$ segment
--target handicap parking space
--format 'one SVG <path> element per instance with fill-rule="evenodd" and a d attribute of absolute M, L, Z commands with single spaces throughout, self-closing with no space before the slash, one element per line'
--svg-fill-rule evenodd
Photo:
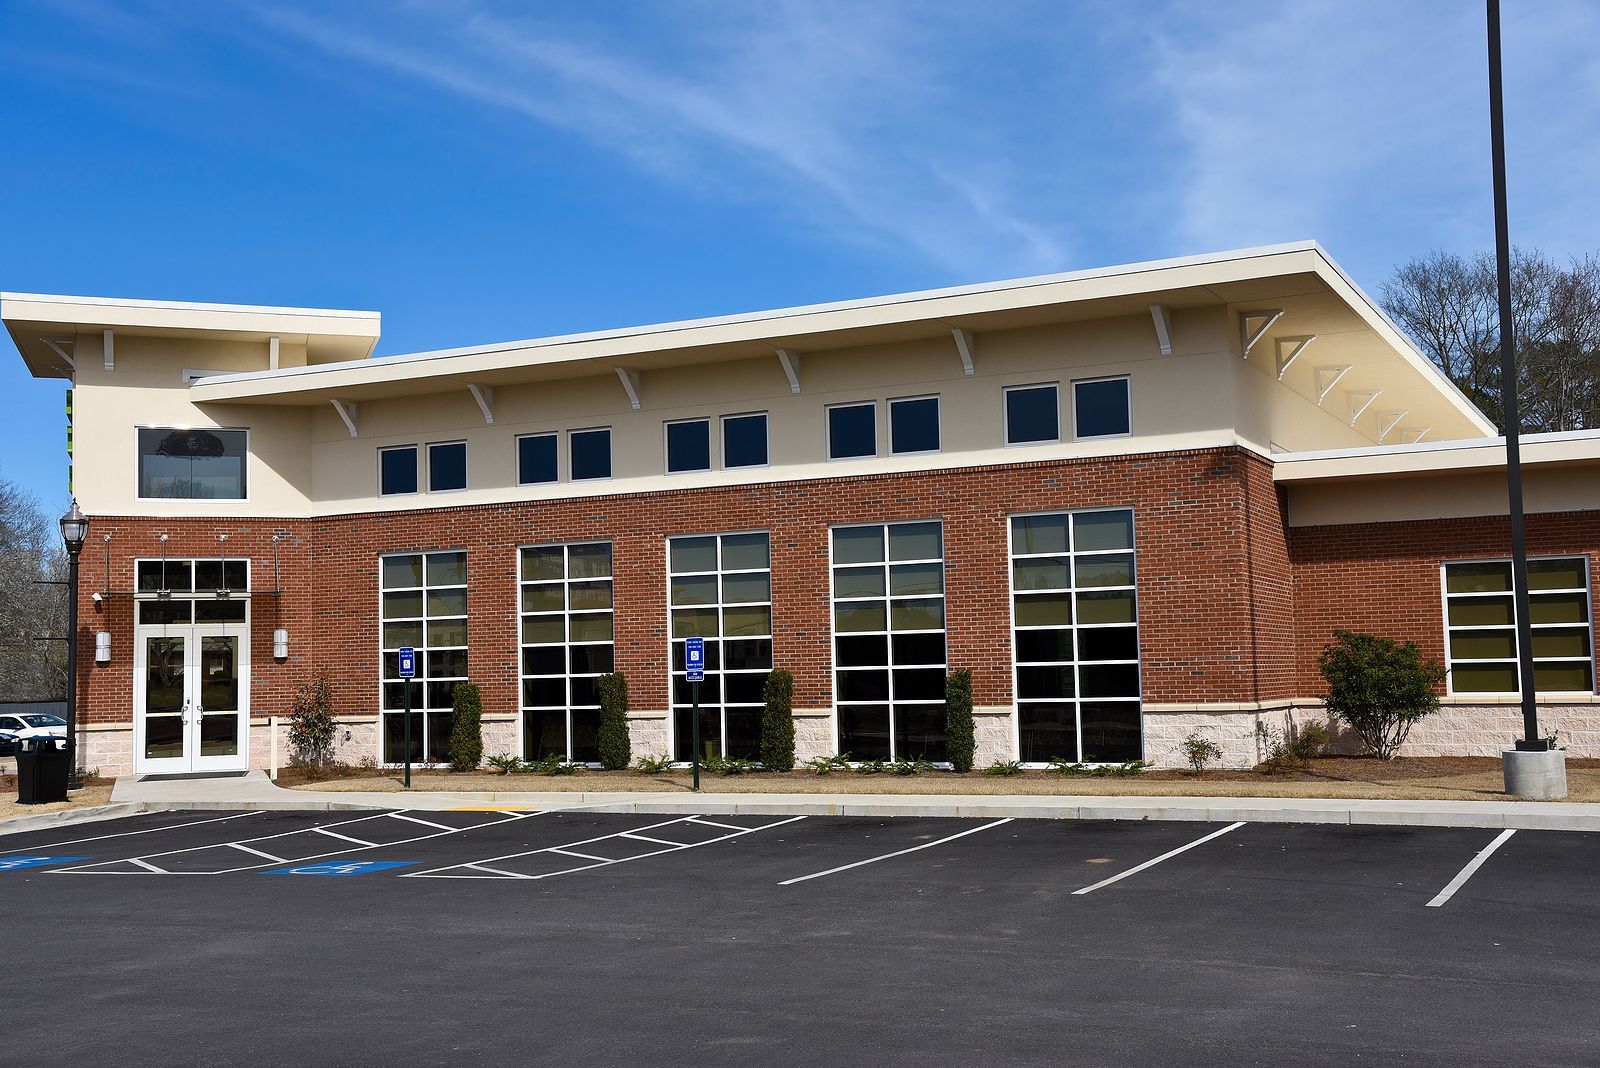
<path fill-rule="evenodd" d="M 185 810 L 149 813 L 115 819 L 21 832 L 0 837 L 0 857 L 24 852 L 35 853 L 81 847 L 118 855 L 130 855 L 156 848 L 229 835 L 234 825 L 248 824 L 253 828 L 267 822 L 275 814 L 252 811 L 225 813 L 205 813 Z"/>

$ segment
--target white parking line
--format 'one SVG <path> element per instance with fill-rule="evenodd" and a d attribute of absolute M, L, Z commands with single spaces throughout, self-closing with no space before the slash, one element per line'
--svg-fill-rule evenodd
<path fill-rule="evenodd" d="M 985 830 L 1011 822 L 1013 818 L 1007 817 L 936 840 L 902 850 L 780 882 L 778 885 L 785 886 L 815 879 L 927 849 Z"/>
<path fill-rule="evenodd" d="M 1194 841 L 1151 859 L 1104 880 L 1074 891 L 1073 895 L 1083 895 L 1110 885 L 1147 869 L 1216 838 L 1246 825 L 1241 821 L 1205 835 Z"/>
<path fill-rule="evenodd" d="M 313 828 L 314 831 L 323 835 L 365 847 L 371 847 L 379 844 L 341 834 L 325 828 Z"/>
<path fill-rule="evenodd" d="M 456 829 L 445 825 L 422 819 L 416 817 L 402 812 L 390 813 L 391 818 L 407 821 L 441 830 L 449 830 Z"/>
<path fill-rule="evenodd" d="M 265 859 L 272 862 L 278 863 L 282 863 L 286 862 L 286 858 L 282 858 L 242 843 L 226 843 L 227 847 L 239 850 Z"/>
<path fill-rule="evenodd" d="M 665 848 L 624 858 L 606 859 L 576 852 L 574 848 L 616 838 L 630 837 L 639 839 L 637 832 L 678 824 L 705 824 L 727 829 L 730 825 L 712 824 L 689 817 L 674 819 L 637 828 L 627 832 L 617 832 L 566 844 L 484 859 L 480 861 L 455 864 L 420 872 L 408 873 L 400 878 L 497 879 L 507 878 L 533 881 L 611 866 L 713 844 L 798 821 L 807 817 L 796 816 L 755 827 L 733 828 L 732 832 L 702 842 L 690 843 L 671 843 Z M 538 874 L 520 873 L 492 867 L 494 864 L 539 854 L 555 854 L 590 859 L 594 863 Z M 486 874 L 453 874 L 463 869 L 472 869 Z"/>
<path fill-rule="evenodd" d="M 1426 903 L 1426 907 L 1440 907 L 1447 903 L 1451 898 L 1489 858 L 1496 850 L 1514 835 L 1515 829 L 1508 829 L 1503 831 L 1478 853 L 1433 899 Z"/>
<path fill-rule="evenodd" d="M 4 850 L 0 850 L 0 855 L 18 852 L 32 852 L 64 846 L 190 827 L 259 815 L 260 811 L 251 811 L 194 821 L 84 838 L 68 840 Z"/>

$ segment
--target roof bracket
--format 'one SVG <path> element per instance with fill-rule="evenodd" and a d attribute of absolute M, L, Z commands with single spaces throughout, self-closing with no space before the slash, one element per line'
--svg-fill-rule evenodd
<path fill-rule="evenodd" d="M 1240 312 L 1240 324 L 1242 355 L 1247 360 L 1251 351 L 1276 321 L 1284 315 L 1284 308 L 1247 311 Z M 1257 321 L 1261 324 L 1253 330 L 1249 327 L 1252 321 Z"/>
<path fill-rule="evenodd" d="M 70 369 L 75 371 L 76 367 L 74 355 L 64 350 L 64 345 L 75 349 L 76 337 L 41 337 L 40 340 L 50 348 L 64 363 Z"/>
<path fill-rule="evenodd" d="M 628 397 L 633 410 L 639 410 L 641 405 L 640 398 L 640 375 L 638 371 L 620 367 L 613 367 Z"/>
<path fill-rule="evenodd" d="M 1354 427 L 1360 418 L 1382 393 L 1381 389 L 1351 391 L 1347 398 L 1350 409 L 1350 426 Z M 1361 397 L 1360 404 L 1356 402 Z"/>
<path fill-rule="evenodd" d="M 1172 338 L 1171 316 L 1169 308 L 1165 304 L 1151 303 L 1149 308 L 1157 338 L 1161 356 L 1172 356 Z"/>
<path fill-rule="evenodd" d="M 469 382 L 466 386 L 482 412 L 486 425 L 492 425 L 494 421 L 493 407 L 494 403 L 494 388 L 490 386 L 484 386 Z"/>
<path fill-rule="evenodd" d="M 1315 368 L 1315 380 L 1317 392 L 1316 403 L 1321 407 L 1332 389 L 1352 370 L 1352 365 L 1338 365 L 1336 366 L 1320 366 Z"/>
<path fill-rule="evenodd" d="M 1400 432 L 1402 436 L 1411 435 L 1409 444 L 1414 444 L 1419 443 L 1426 434 L 1431 430 L 1431 425 L 1419 428 L 1412 427 L 1402 428 Z"/>
<path fill-rule="evenodd" d="M 1281 337 L 1276 339 L 1276 376 L 1278 381 L 1282 381 L 1286 372 L 1312 342 L 1316 340 L 1317 335 L 1300 335 L 1302 336 Z M 1288 347 L 1287 354 L 1284 350 Z"/>
<path fill-rule="evenodd" d="M 104 371 L 111 372 L 115 370 L 114 346 L 114 330 L 107 328 L 103 332 Z"/>
<path fill-rule="evenodd" d="M 270 336 L 268 340 L 268 358 L 269 370 L 276 370 L 280 369 L 280 338 L 277 336 Z"/>
<path fill-rule="evenodd" d="M 357 438 L 357 402 L 330 398 L 331 403 L 348 430 L 351 438 Z"/>
<path fill-rule="evenodd" d="M 1379 411 L 1375 413 L 1379 432 L 1377 439 L 1378 443 L 1382 444 L 1384 439 L 1400 422 L 1408 414 L 1408 410 L 1400 410 L 1398 411 Z"/>
<path fill-rule="evenodd" d="M 796 395 L 801 392 L 800 372 L 801 368 L 801 357 L 799 353 L 785 348 L 777 348 L 775 352 L 786 377 L 789 381 L 791 392 Z"/>
<path fill-rule="evenodd" d="M 974 361 L 975 346 L 972 332 L 955 327 L 951 332 L 963 367 L 964 375 L 970 377 L 975 374 Z"/>

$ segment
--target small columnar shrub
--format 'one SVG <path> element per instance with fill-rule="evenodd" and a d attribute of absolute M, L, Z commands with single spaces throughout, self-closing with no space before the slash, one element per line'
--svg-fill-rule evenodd
<path fill-rule="evenodd" d="M 620 770 L 627 768 L 631 761 L 631 748 L 627 720 L 628 701 L 626 680 L 622 673 L 614 673 L 599 677 L 599 690 L 601 709 L 598 743 L 600 762 L 607 770 Z"/>
<path fill-rule="evenodd" d="M 765 706 L 760 731 L 760 756 L 762 765 L 769 771 L 787 772 L 793 770 L 795 763 L 795 728 L 792 711 L 794 680 L 791 672 L 780 668 L 771 672 L 765 681 L 764 690 Z"/>
<path fill-rule="evenodd" d="M 947 674 L 945 700 L 946 712 L 947 754 L 954 771 L 962 773 L 970 772 L 974 764 L 976 747 L 971 674 L 969 669 L 956 669 Z"/>
<path fill-rule="evenodd" d="M 298 766 L 319 767 L 332 763 L 332 749 L 337 727 L 334 715 L 331 687 L 325 674 L 320 673 L 312 679 L 302 684 L 294 695 L 288 731 L 288 739 L 292 763 Z"/>
<path fill-rule="evenodd" d="M 463 772 L 475 770 L 482 762 L 483 748 L 481 729 L 481 699 L 479 689 L 475 684 L 465 682 L 454 685 L 452 701 L 452 726 L 448 744 L 448 757 L 452 771 Z"/>

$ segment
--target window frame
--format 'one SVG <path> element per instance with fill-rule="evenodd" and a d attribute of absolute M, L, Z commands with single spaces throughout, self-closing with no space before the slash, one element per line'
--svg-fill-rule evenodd
<path fill-rule="evenodd" d="M 1072 572 L 1067 590 L 1072 596 L 1072 621 L 1066 628 L 1073 634 L 1073 695 L 1071 699 L 1076 725 L 1077 753 L 1073 756 L 1081 762 L 1083 750 L 1082 690 L 1080 668 L 1083 663 L 1078 637 L 1081 629 L 1133 629 L 1136 655 L 1132 660 L 1089 661 L 1093 664 L 1133 665 L 1138 679 L 1138 693 L 1134 698 L 1096 697 L 1088 700 L 1136 705 L 1139 713 L 1140 760 L 1147 751 L 1146 715 L 1143 696 L 1141 600 L 1138 582 L 1138 518 L 1136 509 L 1130 505 L 1100 507 L 1043 509 L 1005 514 L 1009 657 L 1011 664 L 1011 708 L 1013 752 L 1016 759 L 1022 758 L 1022 724 L 1019 667 L 1065 665 L 1062 661 L 1019 661 L 1016 639 L 1018 631 L 1064 629 L 1047 625 L 1029 625 L 1019 628 L 1017 620 L 1016 560 L 1067 556 Z M 1017 553 L 1012 522 L 1018 518 L 1067 516 L 1069 540 L 1075 535 L 1074 519 L 1077 515 L 1122 512 L 1129 514 L 1131 546 L 1125 549 L 1077 550 L 1071 539 L 1064 553 Z M 1082 589 L 1133 591 L 1133 620 L 1129 623 L 1080 623 L 1076 595 Z M 1125 554 L 1133 557 L 1133 582 L 1132 586 L 1084 587 L 1078 586 L 1078 559 Z M 1047 762 L 1024 762 L 1026 768 L 1048 768 Z M 1095 761 L 1088 766 L 1115 766 L 1116 762 Z"/>
<path fill-rule="evenodd" d="M 1450 697 L 1492 699 L 1521 698 L 1520 649 L 1514 591 L 1450 593 L 1448 586 L 1448 569 L 1455 565 L 1490 564 L 1512 566 L 1511 558 L 1491 556 L 1440 560 L 1439 581 L 1446 676 L 1446 695 Z M 1535 674 L 1540 663 L 1578 663 L 1588 660 L 1591 684 L 1590 690 L 1538 690 L 1535 681 L 1535 699 L 1592 696 L 1600 692 L 1600 673 L 1597 669 L 1592 568 L 1593 561 L 1589 553 L 1556 553 L 1528 556 L 1528 562 L 1556 560 L 1580 560 L 1583 566 L 1584 589 L 1529 590 L 1530 599 L 1540 593 L 1582 593 L 1589 617 L 1582 623 L 1530 623 L 1530 630 L 1586 628 L 1588 635 L 1587 657 L 1534 657 Z M 1463 600 L 1509 596 L 1512 600 L 1512 621 L 1509 627 L 1504 624 L 1451 626 L 1450 607 L 1452 598 Z M 1482 632 L 1510 630 L 1512 641 L 1513 658 L 1456 659 L 1451 653 L 1451 637 L 1454 632 Z M 1454 668 L 1457 663 L 1476 664 L 1511 664 L 1518 684 L 1514 690 L 1456 690 Z"/>
<path fill-rule="evenodd" d="M 1057 381 L 1045 382 L 1021 383 L 1002 387 L 1002 410 L 1003 444 L 1005 448 L 1024 448 L 1063 443 L 1063 425 L 1061 399 L 1061 383 Z M 1012 392 L 1042 389 L 1050 389 L 1054 392 L 1056 432 L 1054 437 L 1015 442 L 1011 440 L 1011 426 L 1009 404 L 1009 397 Z"/>
<path fill-rule="evenodd" d="M 613 480 L 615 471 L 614 428 L 611 424 L 569 429 L 565 431 L 567 438 L 567 483 L 572 484 L 598 483 Z M 574 437 L 578 435 L 594 434 L 605 432 L 607 447 L 607 475 L 577 478 L 573 466 L 575 460 Z"/>
<path fill-rule="evenodd" d="M 561 466 L 560 431 L 545 431 L 514 435 L 514 454 L 518 486 L 539 486 L 557 484 L 561 483 Z M 527 439 L 548 438 L 554 440 L 555 447 L 554 477 L 547 480 L 529 481 L 523 480 L 522 461 L 522 442 Z"/>
<path fill-rule="evenodd" d="M 441 762 L 429 760 L 429 713 L 452 711 L 431 705 L 428 697 L 429 685 L 435 681 L 466 682 L 471 681 L 471 553 L 465 548 L 438 548 L 377 553 L 377 580 L 379 657 L 376 746 L 379 766 L 394 767 L 403 762 L 390 763 L 385 760 L 386 721 L 389 717 L 406 715 L 403 708 L 390 709 L 385 706 L 385 686 L 403 680 L 386 678 L 386 657 L 403 646 L 386 647 L 383 627 L 388 623 L 417 621 L 422 627 L 422 643 L 413 647 L 422 663 L 418 678 L 410 680 L 418 689 L 419 701 L 413 702 L 412 714 L 421 716 L 422 728 L 420 737 L 412 736 L 421 746 L 421 763 L 425 766 L 441 766 Z M 385 559 L 415 556 L 421 559 L 421 585 L 389 588 L 384 585 L 383 572 Z M 435 555 L 461 555 L 466 572 L 462 583 L 432 585 L 428 578 L 428 558 Z M 461 615 L 430 616 L 427 611 L 430 590 L 464 590 L 467 610 Z M 432 674 L 428 658 L 431 652 L 459 651 L 468 656 L 468 673 L 463 676 L 447 676 L 436 680 Z M 405 616 L 393 619 L 387 617 L 384 607 L 385 593 L 420 592 L 422 615 L 417 617 Z M 461 620 L 466 641 L 464 645 L 433 645 L 430 640 L 430 624 L 436 618 L 442 620 Z"/>
<path fill-rule="evenodd" d="M 459 493 L 464 492 L 470 487 L 469 449 L 466 439 L 445 439 L 445 440 L 425 442 L 424 446 L 426 458 L 426 491 L 429 495 Z M 443 489 L 433 489 L 433 476 L 434 468 L 433 449 L 460 445 L 462 449 L 462 484 L 459 488 Z"/>
<path fill-rule="evenodd" d="M 608 673 L 573 673 L 572 668 L 573 647 L 611 646 L 612 668 L 616 671 L 616 546 L 613 539 L 592 539 L 571 541 L 543 541 L 517 545 L 516 598 L 513 606 L 517 676 L 517 753 L 521 759 L 530 760 L 527 736 L 527 713 L 531 711 L 552 711 L 551 706 L 531 706 L 526 702 L 525 682 L 530 679 L 561 678 L 565 697 L 562 708 L 565 724 L 565 762 L 573 762 L 573 711 L 571 682 L 575 678 L 599 678 Z M 525 671 L 524 652 L 531 648 L 556 648 L 555 643 L 531 643 L 524 640 L 523 623 L 530 616 L 552 616 L 558 613 L 525 611 L 522 600 L 523 588 L 529 585 L 555 585 L 555 579 L 528 579 L 524 571 L 523 550 L 558 548 L 562 550 L 563 576 L 560 580 L 564 604 L 559 614 L 563 624 L 562 656 L 563 670 L 562 675 L 530 675 Z M 611 616 L 611 639 L 607 642 L 573 642 L 571 632 L 571 587 L 573 583 L 599 581 L 592 578 L 573 579 L 571 575 L 571 549 L 602 545 L 607 548 L 611 571 L 605 580 L 611 583 L 611 607 L 607 609 L 580 609 L 577 614 L 592 615 L 604 612 Z M 586 766 L 599 767 L 599 761 L 587 761 Z M 590 705 L 578 706 L 579 711 L 589 712 Z"/>
<path fill-rule="evenodd" d="M 426 481 L 424 475 L 424 456 L 421 445 L 417 443 L 399 445 L 379 446 L 376 451 L 378 491 L 379 498 L 411 497 L 420 496 L 423 492 Z M 383 458 L 385 453 L 398 452 L 408 450 L 413 453 L 417 489 L 410 491 L 384 492 L 384 481 Z"/>
<path fill-rule="evenodd" d="M 1072 393 L 1072 441 L 1095 441 L 1134 437 L 1134 427 L 1131 388 L 1131 374 L 1123 373 L 1070 380 Z M 1077 389 L 1079 385 L 1095 384 L 1110 381 L 1121 381 L 1126 384 L 1125 397 L 1128 430 L 1107 434 L 1083 435 L 1079 433 Z"/>
<path fill-rule="evenodd" d="M 768 410 L 752 411 L 724 414 L 719 417 L 719 425 L 721 469 L 733 471 L 762 469 L 772 466 L 771 418 Z M 727 452 L 727 422 L 731 420 L 760 418 L 762 422 L 762 433 L 766 458 L 763 462 L 756 464 L 730 464 Z"/>
<path fill-rule="evenodd" d="M 662 424 L 663 470 L 666 475 L 687 475 L 707 473 L 716 469 L 717 444 L 712 432 L 712 418 L 707 416 L 668 420 L 664 420 Z M 700 423 L 705 426 L 706 442 L 706 466 L 702 467 L 676 468 L 672 467 L 671 439 L 671 428 L 675 426 L 686 426 Z"/>
<path fill-rule="evenodd" d="M 250 491 L 253 480 L 250 473 L 252 453 L 251 448 L 251 430 L 247 427 L 221 426 L 170 426 L 150 424 L 135 424 L 133 431 L 134 440 L 133 451 L 135 462 L 135 499 L 142 501 L 194 501 L 247 503 L 251 501 Z M 220 498 L 144 496 L 143 491 L 144 454 L 139 441 L 140 432 L 145 430 L 168 431 L 217 431 L 236 432 L 244 434 L 244 448 L 240 472 L 241 496 Z"/>
<path fill-rule="evenodd" d="M 942 404 L 940 394 L 921 394 L 891 398 L 886 403 L 886 426 L 889 450 L 888 456 L 912 456 L 937 454 L 943 452 Z M 898 450 L 894 448 L 894 430 L 895 410 L 897 405 L 917 403 L 932 401 L 935 415 L 934 426 L 937 443 L 932 449 Z"/>
<path fill-rule="evenodd" d="M 828 404 L 824 405 L 824 439 L 826 462 L 833 463 L 844 463 L 875 459 L 882 456 L 881 439 L 878 411 L 880 403 L 875 399 L 866 401 L 853 401 Z M 832 454 L 832 413 L 838 409 L 870 407 L 872 411 L 873 451 L 867 453 L 837 457 Z"/>

